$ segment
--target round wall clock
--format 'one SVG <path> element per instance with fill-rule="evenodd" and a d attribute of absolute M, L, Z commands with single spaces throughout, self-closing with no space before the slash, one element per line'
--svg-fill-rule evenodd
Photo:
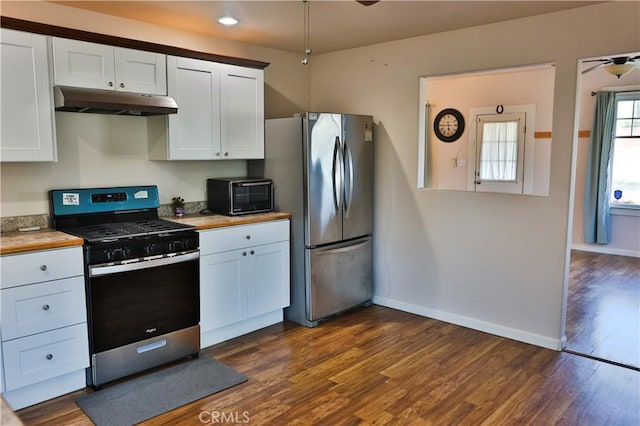
<path fill-rule="evenodd" d="M 435 118 L 433 127 L 436 135 L 442 142 L 453 142 L 460 138 L 464 130 L 465 124 L 463 115 L 457 110 L 452 108 L 448 108 L 439 112 Z"/>

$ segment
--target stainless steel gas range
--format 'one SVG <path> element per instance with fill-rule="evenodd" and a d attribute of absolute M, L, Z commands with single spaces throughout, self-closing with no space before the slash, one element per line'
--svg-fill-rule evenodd
<path fill-rule="evenodd" d="M 197 356 L 200 347 L 199 314 L 199 237 L 194 227 L 158 218 L 159 197 L 156 185 L 126 187 L 52 190 L 50 196 L 54 229 L 84 238 L 84 255 L 91 365 L 87 375 L 88 384 L 97 387 L 105 383 L 187 356 Z"/>

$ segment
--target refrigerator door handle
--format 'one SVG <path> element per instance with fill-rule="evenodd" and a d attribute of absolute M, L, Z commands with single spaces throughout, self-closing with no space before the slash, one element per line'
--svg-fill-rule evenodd
<path fill-rule="evenodd" d="M 333 190 L 335 211 L 339 213 L 342 203 L 342 191 L 339 189 L 343 186 L 342 163 L 342 158 L 340 151 L 340 140 L 338 136 L 336 136 L 334 147 L 332 171 L 333 185 Z"/>
<path fill-rule="evenodd" d="M 337 247 L 334 246 L 326 248 L 319 248 L 315 249 L 318 255 L 329 255 L 346 252 L 358 249 L 368 243 L 371 237 L 366 237 L 363 239 L 348 242 Z"/>
<path fill-rule="evenodd" d="M 348 147 L 346 139 L 344 143 L 345 170 L 345 174 L 347 174 L 347 167 L 348 169 L 348 187 L 345 180 L 344 190 L 345 194 L 344 208 L 345 214 L 348 218 L 351 207 L 351 203 L 353 196 L 353 192 L 354 184 L 353 180 L 354 176 L 354 172 L 353 157 Z"/>

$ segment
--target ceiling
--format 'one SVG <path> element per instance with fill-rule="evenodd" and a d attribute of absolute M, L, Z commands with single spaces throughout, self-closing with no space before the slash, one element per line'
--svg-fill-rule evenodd
<path fill-rule="evenodd" d="M 590 5 L 602 2 L 596 1 L 413 1 L 383 0 L 370 6 L 365 6 L 353 0 L 309 0 L 310 46 L 314 53 L 323 53 L 463 28 L 492 23 Z M 294 52 L 304 52 L 304 4 L 302 0 L 257 1 L 51 1 L 59 4 L 159 25 Z M 224 27 L 216 22 L 217 18 L 224 15 L 232 15 L 240 21 L 238 25 L 231 27 Z"/>

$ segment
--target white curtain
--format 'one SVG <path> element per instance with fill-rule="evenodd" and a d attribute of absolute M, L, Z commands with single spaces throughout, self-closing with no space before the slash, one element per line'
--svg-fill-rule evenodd
<path fill-rule="evenodd" d="M 516 181 L 518 158 L 518 121 L 506 121 L 502 122 L 487 122 L 483 123 L 482 141 L 480 159 L 480 179 L 488 181 Z"/>

